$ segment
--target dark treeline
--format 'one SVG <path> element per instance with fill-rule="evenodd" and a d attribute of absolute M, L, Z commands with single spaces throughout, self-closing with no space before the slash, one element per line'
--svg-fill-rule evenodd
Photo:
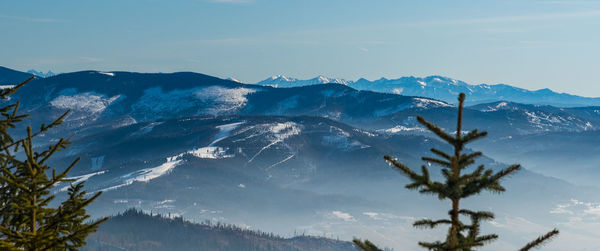
<path fill-rule="evenodd" d="M 148 214 L 134 209 L 130 209 L 125 212 L 112 217 L 99 228 L 98 232 L 91 234 L 87 240 L 88 244 L 83 250 L 101 250 L 105 251 L 118 250 L 230 250 L 250 251 L 269 250 L 295 251 L 300 250 L 356 250 L 352 243 L 319 237 L 301 236 L 286 238 L 270 233 L 247 229 L 234 225 L 229 224 L 205 222 L 201 224 L 189 222 L 180 217 L 171 218 L 160 214 Z"/>

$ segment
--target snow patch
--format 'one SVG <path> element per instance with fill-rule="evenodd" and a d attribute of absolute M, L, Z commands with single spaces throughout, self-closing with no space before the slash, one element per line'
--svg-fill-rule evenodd
<path fill-rule="evenodd" d="M 50 105 L 57 108 L 62 109 L 70 109 L 75 111 L 79 111 L 88 113 L 95 114 L 103 112 L 109 105 L 118 99 L 121 95 L 118 95 L 108 98 L 103 95 L 96 94 L 92 92 L 88 92 L 84 93 L 81 93 L 68 96 L 63 95 L 57 96 L 54 100 L 50 101 Z"/>
<path fill-rule="evenodd" d="M 102 171 L 101 171 L 88 174 L 78 176 L 70 177 L 66 178 L 69 179 L 75 179 L 74 183 L 78 183 L 84 181 L 85 181 L 94 176 L 97 175 L 103 174 L 107 172 L 106 170 Z"/>
<path fill-rule="evenodd" d="M 109 187 L 101 190 L 102 191 L 107 191 L 114 190 L 118 188 L 133 184 L 135 181 L 142 182 L 147 182 L 151 180 L 159 177 L 170 172 L 183 161 L 181 158 L 183 154 L 171 157 L 168 157 L 166 162 L 156 167 L 152 168 L 148 168 L 140 170 L 124 175 L 118 178 L 123 180 L 123 183 L 118 185 Z"/>
<path fill-rule="evenodd" d="M 220 130 L 219 131 L 215 137 L 215 140 L 208 146 L 212 146 L 216 143 L 228 137 L 232 131 L 238 127 L 240 125 L 245 123 L 245 121 L 241 121 L 243 122 L 239 122 L 222 125 L 215 127 Z"/>
<path fill-rule="evenodd" d="M 218 86 L 212 86 L 204 89 L 200 91 L 195 92 L 194 95 L 199 99 L 203 101 L 212 101 L 216 103 L 216 105 L 208 109 L 207 108 L 207 113 L 214 115 L 225 113 L 232 111 L 236 111 L 245 106 L 247 102 L 246 95 L 256 92 L 256 90 L 247 88 L 225 88 Z"/>
<path fill-rule="evenodd" d="M 254 156 L 249 159 L 248 163 L 252 162 L 253 160 L 265 150 L 272 146 L 285 141 L 287 139 L 295 135 L 299 135 L 301 132 L 301 126 L 293 122 L 287 122 L 283 123 L 279 123 L 269 124 L 260 125 L 258 130 L 264 130 L 261 134 L 266 133 L 272 134 L 266 137 L 272 141 L 270 143 L 260 149 Z"/>
<path fill-rule="evenodd" d="M 372 133 L 371 132 L 359 129 L 356 129 L 355 127 L 354 131 L 364 134 L 370 137 L 375 137 L 379 135 Z"/>
<path fill-rule="evenodd" d="M 208 147 L 204 147 L 195 149 L 187 152 L 188 153 L 196 157 L 206 159 L 216 159 L 229 158 L 235 156 L 226 154 L 228 148 L 224 147 L 216 147 L 210 146 Z"/>
<path fill-rule="evenodd" d="M 100 74 L 106 75 L 114 77 L 115 75 L 115 73 L 109 72 L 97 72 Z"/>
<path fill-rule="evenodd" d="M 444 102 L 430 99 L 420 98 L 413 98 L 414 101 L 417 101 L 413 104 L 417 107 L 423 108 L 440 107 L 450 107 L 452 106 Z"/>
<path fill-rule="evenodd" d="M 194 115 L 208 114 L 217 116 L 234 113 L 242 108 L 246 105 L 247 101 L 246 95 L 256 92 L 258 90 L 247 88 L 228 88 L 220 86 L 210 86 L 208 87 L 201 87 L 183 90 L 178 90 L 164 91 L 159 87 L 153 87 L 145 90 L 138 102 L 132 105 L 134 117 L 140 117 L 144 120 L 155 120 L 172 116 L 172 114 L 183 113 L 188 113 Z"/>
<path fill-rule="evenodd" d="M 398 125 L 392 128 L 379 130 L 377 131 L 382 131 L 386 133 L 393 133 L 391 134 L 402 132 L 425 132 L 425 128 L 419 127 L 420 126 L 412 127 L 406 127 L 402 125 Z"/>
<path fill-rule="evenodd" d="M 81 182 L 86 181 L 90 178 L 97 175 L 103 174 L 108 171 L 105 170 L 103 171 L 101 171 L 83 175 L 78 176 L 68 177 L 65 179 L 70 179 L 75 180 L 70 183 L 76 184 Z M 63 192 L 67 191 L 70 187 L 70 185 L 68 185 L 66 186 L 61 188 L 60 191 Z M 61 183 L 59 181 L 59 183 L 57 185 Z"/>
<path fill-rule="evenodd" d="M 506 102 L 501 102 L 496 105 L 492 107 L 488 107 L 489 109 L 482 110 L 482 112 L 491 112 L 500 110 L 500 109 L 508 106 L 508 103 Z"/>

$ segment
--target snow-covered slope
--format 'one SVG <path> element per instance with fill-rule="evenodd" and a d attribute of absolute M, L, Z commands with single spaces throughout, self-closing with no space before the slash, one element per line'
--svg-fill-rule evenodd
<path fill-rule="evenodd" d="M 358 230 L 362 237 L 373 229 L 379 229 L 383 236 L 366 236 L 386 245 L 399 245 L 385 242 L 388 236 L 401 236 L 415 245 L 422 236 L 405 235 L 412 232 L 411 221 L 439 211 L 440 204 L 434 199 L 408 204 L 402 202 L 419 198 L 420 194 L 401 188 L 407 181 L 380 158 L 385 154 L 390 154 L 412 167 L 422 165 L 419 156 L 427 156 L 431 147 L 446 149 L 439 141 L 420 136 L 392 135 L 369 132 L 327 119 L 315 117 L 255 116 L 227 116 L 223 117 L 196 117 L 161 120 L 161 124 L 141 123 L 110 130 L 75 141 L 74 146 L 85 146 L 74 156 L 61 151 L 57 157 L 64 156 L 52 166 L 63 166 L 77 156 L 83 156 L 82 160 L 72 172 L 73 178 L 86 182 L 86 187 L 90 192 L 102 190 L 106 192 L 90 207 L 90 211 L 107 214 L 133 207 L 154 212 L 169 213 L 199 220 L 210 219 L 230 222 L 288 234 L 294 229 L 335 232 L 345 239 L 353 238 Z M 474 207 L 493 207 L 499 216 L 493 232 L 501 232 L 498 226 L 509 224 L 512 219 L 505 219 L 504 215 L 517 215 L 537 224 L 569 223 L 569 215 L 554 215 L 550 211 L 577 195 L 592 194 L 578 199 L 584 201 L 597 201 L 597 193 L 581 193 L 572 186 L 560 180 L 533 174 L 524 170 L 511 178 L 508 192 L 502 196 L 483 194 Z M 505 165 L 485 157 L 479 162 L 496 169 Z M 98 156 L 104 156 L 103 166 L 94 168 Z M 431 171 L 432 178 L 436 178 L 441 174 Z M 520 231 L 508 226 L 504 231 Z M 511 206 L 514 202 L 524 206 L 516 208 Z M 151 132 L 146 129 L 153 125 Z M 543 217 L 553 217 L 551 221 Z M 58 191 L 57 196 L 65 195 Z"/>

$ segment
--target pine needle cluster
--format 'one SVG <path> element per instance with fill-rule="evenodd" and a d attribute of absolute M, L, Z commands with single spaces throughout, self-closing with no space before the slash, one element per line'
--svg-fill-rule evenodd
<path fill-rule="evenodd" d="M 444 181 L 432 181 L 427 167 L 423 164 L 419 173 L 401 163 L 390 155 L 383 158 L 392 166 L 410 179 L 411 183 L 406 185 L 407 189 L 416 190 L 424 194 L 436 195 L 440 200 L 450 200 L 451 208 L 448 213 L 449 218 L 436 220 L 425 219 L 414 222 L 413 227 L 434 228 L 445 224 L 449 227 L 447 237 L 443 240 L 428 242 L 424 241 L 417 243 L 421 246 L 430 250 L 443 251 L 473 250 L 489 243 L 499 238 L 496 234 L 480 234 L 480 225 L 482 221 L 495 219 L 493 213 L 486 211 L 474 211 L 460 208 L 461 200 L 485 191 L 500 193 L 506 190 L 500 183 L 502 179 L 518 171 L 521 167 L 517 164 L 498 171 L 487 168 L 483 165 L 479 165 L 475 168 L 471 168 L 477 158 L 482 156 L 482 152 L 463 153 L 465 145 L 486 136 L 488 132 L 480 132 L 476 129 L 462 135 L 462 123 L 463 105 L 465 98 L 465 94 L 461 93 L 458 98 L 459 103 L 456 133 L 447 133 L 443 129 L 419 116 L 417 117 L 418 121 L 430 131 L 454 148 L 454 153 L 447 153 L 432 147 L 431 152 L 437 157 L 422 157 L 423 161 L 434 164 L 441 167 L 441 171 Z M 527 244 L 521 251 L 526 251 L 539 246 L 558 234 L 558 230 L 555 229 Z M 368 241 L 353 240 L 358 247 L 365 251 L 380 250 L 372 243 Z M 461 220 L 461 216 L 471 220 L 467 224 Z"/>
<path fill-rule="evenodd" d="M 8 131 L 17 127 L 17 123 L 22 122 L 28 115 L 18 113 L 20 101 L 0 107 L 0 250 L 74 250 L 85 245 L 85 240 L 87 236 L 98 228 L 99 224 L 107 220 L 106 218 L 92 222 L 84 209 L 100 195 L 99 193 L 89 197 L 83 189 L 84 182 L 75 182 L 66 176 L 79 160 L 77 159 L 63 171 L 59 172 L 47 164 L 52 155 L 68 146 L 71 142 L 67 139 L 61 139 L 56 143 L 41 151 L 35 150 L 33 142 L 34 138 L 61 124 L 68 113 L 68 111 L 48 125 L 42 124 L 38 131 L 34 132 L 31 127 L 27 127 L 27 135 L 20 139 L 14 139 Z M 49 205 L 56 198 L 52 190 L 59 183 L 70 183 L 66 200 L 60 203 L 56 209 Z M 11 88 L 0 90 L 0 98 L 4 101 L 10 101 L 9 97 L 19 88 L 31 81 L 33 77 L 26 81 Z"/>

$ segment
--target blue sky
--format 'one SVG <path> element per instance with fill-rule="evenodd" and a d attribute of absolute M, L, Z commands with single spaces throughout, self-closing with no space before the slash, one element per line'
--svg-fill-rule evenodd
<path fill-rule="evenodd" d="M 108 0 L 98 1 L 61 0 L 57 1 L 0 1 L 0 65 L 21 70 L 33 69 L 66 72 L 89 69 L 152 72 L 193 71 L 221 77 L 234 77 L 246 82 L 255 82 L 272 75 L 283 74 L 298 78 L 311 78 L 318 75 L 350 79 L 410 76 L 444 75 L 472 83 L 505 83 L 529 89 L 545 88 L 587 96 L 600 96 L 600 83 L 596 74 L 600 69 L 600 1 L 528 1 L 524 0 L 482 1 L 316 0 L 188 0 L 172 1 L 150 0 Z"/>

